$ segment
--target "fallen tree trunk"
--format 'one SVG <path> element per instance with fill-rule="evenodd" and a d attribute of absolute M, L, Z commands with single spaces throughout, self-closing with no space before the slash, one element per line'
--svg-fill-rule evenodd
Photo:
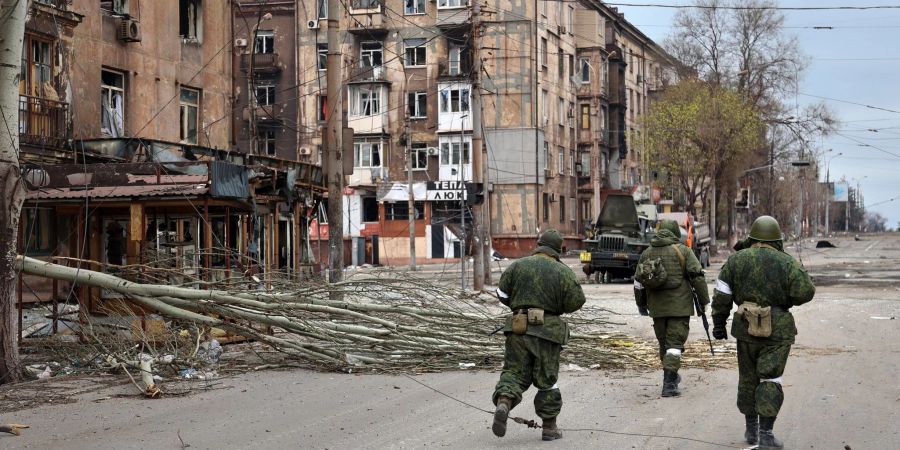
<path fill-rule="evenodd" d="M 221 289 L 202 290 L 165 285 L 137 283 L 106 273 L 63 266 L 19 255 L 16 267 L 24 273 L 105 289 L 121 294 L 125 299 L 174 320 L 172 327 L 191 325 L 219 328 L 264 343 L 281 352 L 319 369 L 346 370 L 356 367 L 381 371 L 430 371 L 477 367 L 494 369 L 500 365 L 504 349 L 502 334 L 491 334 L 505 319 L 508 309 L 484 304 L 477 297 L 414 275 L 385 272 L 365 274 L 333 284 L 283 280 L 277 290 Z M 566 318 L 572 328 L 571 339 L 562 355 L 563 361 L 590 368 L 633 367 L 652 367 L 658 364 L 658 352 L 653 346 L 623 341 L 622 337 L 602 332 L 601 328 L 608 324 L 605 310 L 586 308 Z M 259 327 L 274 329 L 274 333 L 260 332 Z M 105 336 L 93 335 L 92 339 L 103 340 Z M 105 350 L 110 346 L 98 345 Z"/>

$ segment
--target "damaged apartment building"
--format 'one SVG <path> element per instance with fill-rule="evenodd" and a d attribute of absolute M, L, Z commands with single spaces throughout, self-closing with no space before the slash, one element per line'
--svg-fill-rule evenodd
<path fill-rule="evenodd" d="M 41 174 L 25 178 L 33 181 L 25 203 L 20 238 L 21 252 L 44 260 L 109 272 L 122 271 L 122 266 L 140 264 L 170 268 L 184 276 L 169 281 L 178 284 L 186 279 L 220 281 L 249 277 L 263 283 L 275 276 L 300 277 L 309 272 L 308 219 L 321 199 L 322 170 L 310 161 L 299 160 L 294 151 L 276 152 L 242 138 L 245 126 L 233 116 L 240 63 L 235 57 L 232 2 L 199 0 L 41 0 L 30 2 L 22 62 L 19 126 L 23 171 Z M 20 302 L 78 302 L 89 312 L 114 295 L 109 292 L 24 276 L 20 277 Z M 286 141 L 285 148 L 295 149 L 298 137 L 292 131 Z"/>
<path fill-rule="evenodd" d="M 646 111 L 652 94 L 671 80 L 673 60 L 615 10 L 598 1 L 575 2 L 503 0 L 482 5 L 480 17 L 473 17 L 470 3 L 453 0 L 347 0 L 340 12 L 343 92 L 340 100 L 347 126 L 352 129 L 352 170 L 345 180 L 343 233 L 348 239 L 345 261 L 355 264 L 370 262 L 405 264 L 409 258 L 409 216 L 413 213 L 419 261 L 438 262 L 458 258 L 471 243 L 471 214 L 456 195 L 446 195 L 446 182 L 472 182 L 474 114 L 481 114 L 486 171 L 487 203 L 493 247 L 507 257 L 528 254 L 540 229 L 556 228 L 564 233 L 567 248 L 579 247 L 583 231 L 597 214 L 608 191 L 635 191 L 647 182 L 641 159 L 639 115 Z M 268 36 L 274 36 L 274 49 L 280 61 L 296 59 L 294 89 L 275 82 L 275 104 L 284 109 L 285 120 L 297 112 L 298 156 L 317 163 L 323 158 L 322 132 L 330 99 L 326 98 L 327 12 L 325 0 L 305 0 L 296 12 L 296 30 L 280 17 L 282 8 L 291 9 L 292 2 L 241 2 L 245 18 L 258 25 L 257 47 L 266 48 Z M 265 96 L 272 78 L 259 75 L 252 91 Z M 316 222 L 311 231 L 314 240 L 326 239 L 328 226 Z M 480 82 L 482 111 L 472 110 L 472 93 Z M 415 211 L 409 211 L 407 181 L 412 170 Z M 295 42 L 296 54 L 282 56 L 278 48 Z M 473 56 L 481 57 L 483 73 L 472 73 Z"/>

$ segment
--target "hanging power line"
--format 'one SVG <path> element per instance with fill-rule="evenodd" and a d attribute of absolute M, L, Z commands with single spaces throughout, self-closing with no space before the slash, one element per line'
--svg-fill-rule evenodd
<path fill-rule="evenodd" d="M 736 6 L 718 5 L 714 6 L 710 5 L 675 5 L 644 3 L 635 3 L 607 2 L 606 5 L 620 7 L 646 7 L 676 9 L 737 10 L 737 11 L 756 10 L 800 11 L 846 11 L 851 10 L 855 11 L 866 10 L 896 10 L 900 9 L 900 5 L 883 5 L 861 6 L 830 6 L 808 7 L 759 6 Z"/>
<path fill-rule="evenodd" d="M 797 91 L 795 94 L 803 96 L 815 98 L 830 101 L 854 105 L 876 110 L 900 114 L 900 111 L 881 107 L 874 106 L 856 102 L 828 97 L 815 95 L 801 92 Z"/>

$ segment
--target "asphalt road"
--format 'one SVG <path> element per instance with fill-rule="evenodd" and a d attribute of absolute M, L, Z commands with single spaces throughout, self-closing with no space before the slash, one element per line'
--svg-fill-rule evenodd
<path fill-rule="evenodd" d="M 75 403 L 40 407 L 0 416 L 0 421 L 31 424 L 22 437 L 0 436 L 0 448 L 145 449 L 417 448 L 422 447 L 475 448 L 517 448 L 538 446 L 560 448 L 659 449 L 747 448 L 742 442 L 743 418 L 735 407 L 737 369 L 683 370 L 682 398 L 659 398 L 661 374 L 624 371 L 563 371 L 560 381 L 565 406 L 559 419 L 560 427 L 594 431 L 564 431 L 564 440 L 542 444 L 539 431 L 512 423 L 505 439 L 492 436 L 489 414 L 454 401 L 402 376 L 326 374 L 303 371 L 275 371 L 248 374 L 224 380 L 230 388 L 160 400 L 117 398 L 94 402 L 129 386 L 86 395 Z M 803 261 L 820 284 L 813 303 L 793 309 L 800 333 L 784 377 L 786 401 L 774 430 L 790 449 L 900 449 L 900 369 L 900 319 L 900 255 L 900 236 L 833 241 L 840 247 L 826 250 L 803 248 Z M 498 376 L 497 371 L 459 372 L 418 375 L 415 379 L 477 408 L 491 409 L 490 394 Z M 585 285 L 589 301 L 621 313 L 624 333 L 651 338 L 650 321 L 635 313 L 629 284 Z M 532 389 L 512 414 L 533 419 Z M 698 321 L 693 321 L 690 340 L 705 339 Z M 708 441 L 714 444 L 647 435 L 681 437 Z M 707 275 L 711 283 L 715 276 L 715 266 Z"/>

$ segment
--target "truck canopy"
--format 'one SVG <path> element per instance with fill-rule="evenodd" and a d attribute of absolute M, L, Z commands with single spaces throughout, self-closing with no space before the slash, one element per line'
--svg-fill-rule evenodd
<path fill-rule="evenodd" d="M 640 227 L 637 210 L 633 197 L 630 195 L 609 194 L 606 199 L 597 220 L 597 228 L 600 232 L 619 231 L 625 233 L 636 233 L 640 232 Z"/>

